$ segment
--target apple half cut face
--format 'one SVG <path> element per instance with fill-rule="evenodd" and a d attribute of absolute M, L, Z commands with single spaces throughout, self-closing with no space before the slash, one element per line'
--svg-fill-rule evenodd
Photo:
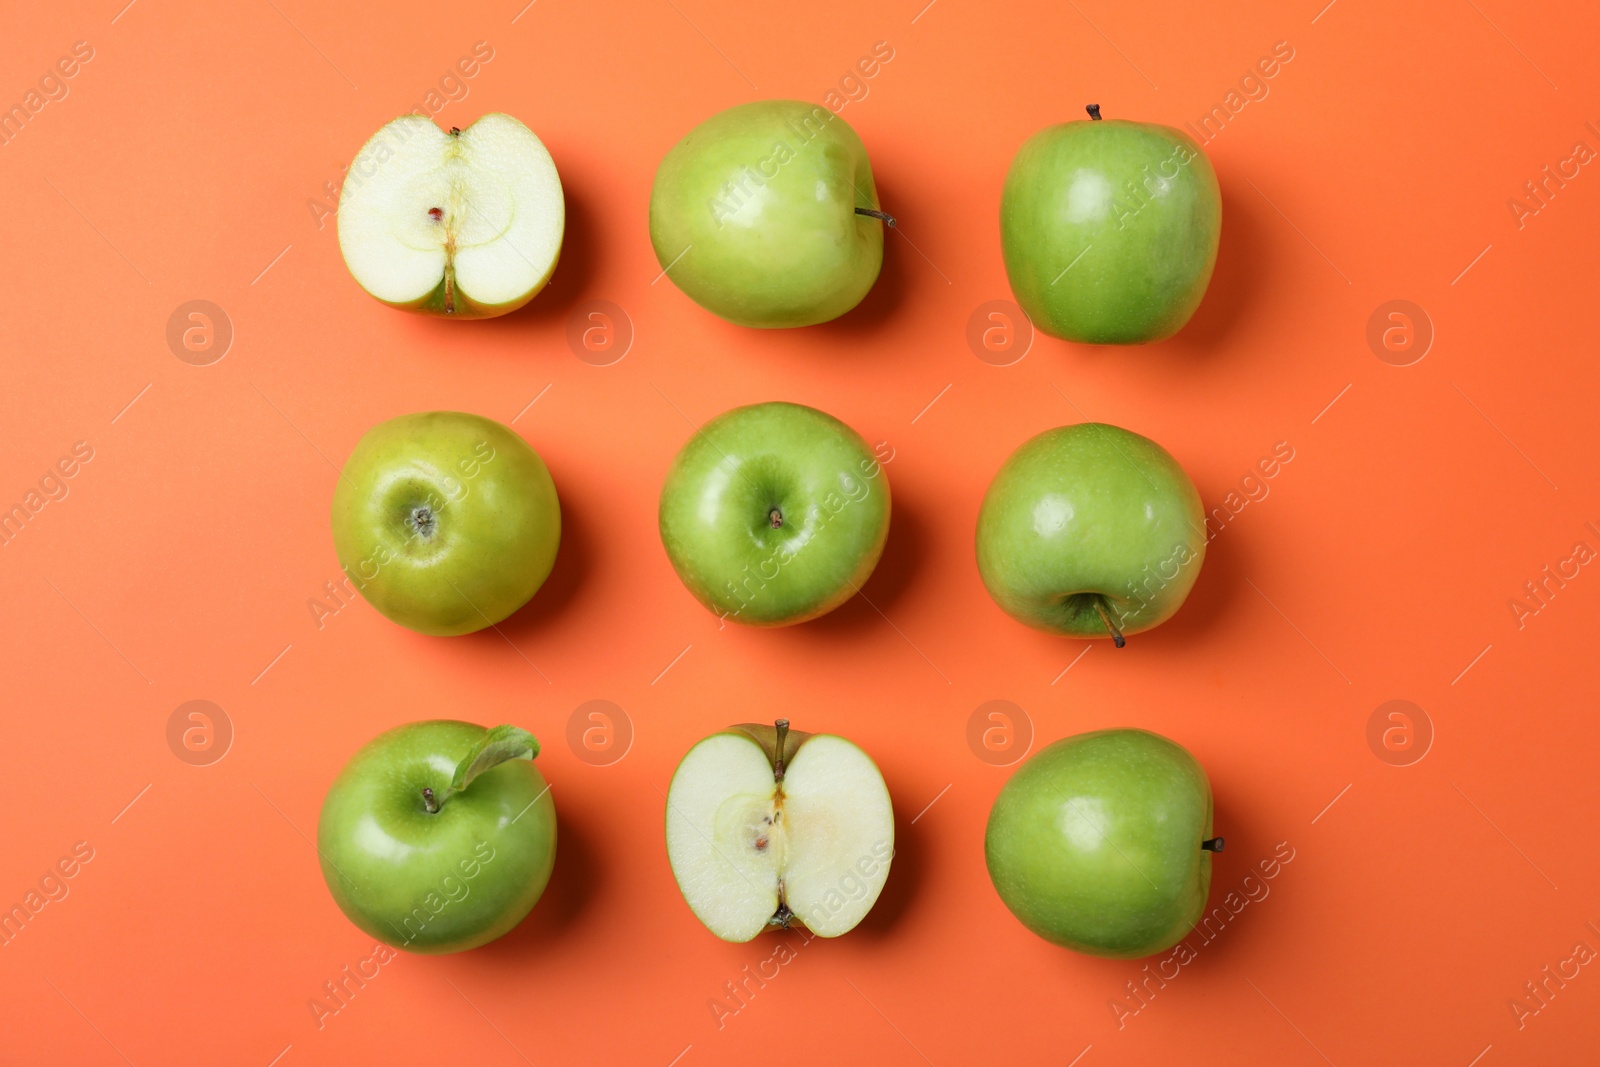
<path fill-rule="evenodd" d="M 384 303 L 405 309 L 465 318 L 501 316 L 522 306 L 546 284 L 556 267 L 564 231 L 564 196 L 551 155 L 533 131 L 510 115 L 491 113 L 464 129 L 443 130 L 423 115 L 405 115 L 389 123 L 365 145 L 350 167 L 340 198 L 338 224 L 340 246 L 348 269 L 363 289 Z"/>
<path fill-rule="evenodd" d="M 817 935 L 830 938 L 851 931 L 870 911 L 885 883 L 893 853 L 894 815 L 885 782 L 872 760 L 854 743 L 833 735 L 790 732 L 784 719 L 775 726 L 743 724 L 706 738 L 690 749 L 675 772 L 668 796 L 666 823 L 667 850 L 674 875 L 692 912 L 714 935 L 731 942 L 748 942 L 765 929 L 788 927 L 798 922 Z"/>

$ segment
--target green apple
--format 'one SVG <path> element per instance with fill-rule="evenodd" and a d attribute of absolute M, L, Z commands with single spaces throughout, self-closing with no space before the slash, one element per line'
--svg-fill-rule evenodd
<path fill-rule="evenodd" d="M 659 529 L 669 559 L 689 591 L 718 616 L 757 626 L 781 626 L 807 621 L 834 609 L 860 589 L 881 556 L 891 517 L 888 479 L 867 443 L 850 427 L 822 411 L 792 403 L 772 402 L 731 409 L 700 428 L 674 459 L 661 492 Z"/>
<path fill-rule="evenodd" d="M 393 120 L 369 140 L 351 164 L 339 196 L 338 239 L 348 269 L 363 289 L 384 303 L 409 310 L 471 318 L 501 315 L 525 305 L 549 280 L 559 258 L 566 216 L 562 186 L 549 152 L 535 134 L 511 115 L 490 113 L 464 129 L 444 131 L 423 115 L 411 114 Z"/>
<path fill-rule="evenodd" d="M 1215 174 L 1203 150 L 1189 135 L 1168 126 L 1100 118 L 1098 105 L 1089 106 L 1090 120 L 1053 125 L 1036 133 L 1021 147 L 1008 170 L 1001 201 L 1001 243 L 1008 279 L 1019 304 L 1041 331 L 1056 337 L 1092 344 L 1130 344 L 1158 341 L 1177 333 L 1199 306 L 1213 271 L 1221 227 L 1221 198 Z"/>
<path fill-rule="evenodd" d="M 547 784 L 532 762 L 540 748 L 530 733 L 512 726 L 485 727 L 465 722 L 439 720 L 410 723 L 381 734 L 356 753 L 341 771 L 324 800 L 317 831 L 323 877 L 337 905 L 361 930 L 390 945 L 420 953 L 449 953 L 477 947 L 508 933 L 528 914 L 543 892 L 554 866 L 557 820 Z"/>
<path fill-rule="evenodd" d="M 847 123 L 823 107 L 795 101 L 769 100 L 736 106 L 712 116 L 679 141 L 662 160 L 655 177 L 649 209 L 650 238 L 664 272 L 696 303 L 729 321 L 751 327 L 797 327 L 829 321 L 854 308 L 871 288 L 881 269 L 884 225 L 895 221 L 879 210 L 871 168 L 862 142 Z"/>
<path fill-rule="evenodd" d="M 1135 729 L 1111 729 L 1076 735 L 1053 743 L 1029 758 L 1005 784 L 991 809 L 984 841 L 988 871 L 1001 900 L 1028 929 L 1053 943 L 1096 956 L 1135 959 L 1175 946 L 1194 926 L 1206 905 L 1212 871 L 1211 852 L 1222 850 L 1222 838 L 1212 838 L 1212 794 L 1205 771 L 1185 748 L 1157 734 Z"/>
<path fill-rule="evenodd" d="M 1150 629 L 1176 613 L 1194 584 L 1205 556 L 1206 538 L 1201 500 L 1192 482 L 1173 457 L 1152 440 L 1107 424 L 1086 423 L 1051 429 L 1028 440 L 1007 459 L 991 483 L 981 504 L 976 533 L 977 562 L 982 580 L 996 603 L 1011 616 L 1035 628 L 1079 638 L 1111 638 L 1121 648 L 1124 635 Z"/>
<path fill-rule="evenodd" d="M 734 942 L 749 941 L 767 928 L 786 928 L 798 922 L 817 935 L 830 938 L 851 931 L 869 912 L 885 884 L 894 850 L 894 819 L 889 793 L 875 764 L 859 747 L 839 736 L 789 731 L 787 719 L 770 726 L 743 723 L 706 738 L 690 749 L 674 773 L 667 800 L 666 837 L 669 861 L 684 898 L 697 918 L 716 936 Z"/>
<path fill-rule="evenodd" d="M 552 569 L 560 538 L 560 507 L 553 481 L 541 458 L 510 428 L 483 416 L 454 412 L 425 412 L 398 417 L 373 427 L 360 439 L 341 472 L 332 503 L 332 531 L 337 554 L 347 577 L 370 603 L 391 620 L 428 635 L 459 635 L 498 623 L 528 601 Z"/>

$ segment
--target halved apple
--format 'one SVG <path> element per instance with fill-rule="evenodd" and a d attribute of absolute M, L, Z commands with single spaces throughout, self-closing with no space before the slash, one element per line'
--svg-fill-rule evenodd
<path fill-rule="evenodd" d="M 367 142 L 351 166 L 339 198 L 338 227 L 340 245 L 348 270 L 366 291 L 389 306 L 465 318 L 498 316 L 521 307 L 546 284 L 556 267 L 564 231 L 564 196 L 552 158 L 538 137 L 515 117 L 493 112 L 464 129 L 443 130 L 426 117 L 414 114 L 394 119 Z"/>
<path fill-rule="evenodd" d="M 852 930 L 869 912 L 884 886 L 893 854 L 894 821 L 890 797 L 877 766 L 859 747 L 839 736 L 789 731 L 787 719 L 772 725 L 740 724 L 701 740 L 681 760 L 669 788 L 666 819 L 667 848 L 672 871 L 691 910 L 710 931 L 727 941 L 747 942 L 767 928 L 785 928 L 797 921 L 819 936 L 834 937 Z"/>

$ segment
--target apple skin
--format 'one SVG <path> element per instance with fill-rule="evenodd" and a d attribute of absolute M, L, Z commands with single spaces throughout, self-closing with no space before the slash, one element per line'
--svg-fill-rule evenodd
<path fill-rule="evenodd" d="M 664 156 L 654 180 L 649 211 L 650 237 L 661 266 L 680 289 L 700 306 L 733 323 L 760 328 L 800 327 L 832 320 L 856 306 L 875 283 L 882 263 L 884 221 L 857 214 L 855 208 L 879 208 L 867 151 L 850 125 L 827 109 L 798 101 L 768 100 L 733 107 L 710 117 L 687 135 Z"/>
<path fill-rule="evenodd" d="M 986 865 L 999 896 L 1023 925 L 1044 939 L 1082 953 L 1111 958 L 1136 958 L 1156 954 L 1178 943 L 1193 928 L 1205 908 L 1212 874 L 1212 854 L 1201 846 L 1212 834 L 1212 794 L 1205 771 L 1185 748 L 1159 735 L 1138 729 L 1113 729 L 1081 734 L 1055 742 L 1031 756 L 1003 787 L 990 813 L 985 838 Z"/>
<path fill-rule="evenodd" d="M 1199 306 L 1212 274 L 1221 234 L 1221 197 L 1214 170 L 1200 146 L 1185 133 L 1167 126 L 1108 119 L 1077 121 L 1046 127 L 1024 143 L 1009 168 L 1001 200 L 1001 243 L 1007 274 L 1016 300 L 1039 330 L 1056 337 L 1089 344 L 1136 344 L 1163 340 L 1178 332 Z"/>
<path fill-rule="evenodd" d="M 337 905 L 359 928 L 382 942 L 408 951 L 433 954 L 463 951 L 499 938 L 519 924 L 542 895 L 554 867 L 557 816 L 545 779 L 530 760 L 513 760 L 487 771 L 430 815 L 420 793 L 425 786 L 440 794 L 450 783 L 457 764 L 486 732 L 482 725 L 441 720 L 407 724 L 383 733 L 358 751 L 341 771 L 325 798 L 318 824 L 318 847 L 324 877 Z"/>
<path fill-rule="evenodd" d="M 1207 548 L 1203 508 L 1196 488 L 1176 460 L 1154 441 L 1112 425 L 1085 423 L 1048 430 L 1023 443 L 1004 463 L 990 485 L 981 504 L 975 538 L 979 572 L 992 598 L 1009 615 L 1037 629 L 1079 638 L 1105 638 L 1111 636 L 1093 603 L 1099 594 L 1124 634 L 1138 633 L 1162 623 L 1179 609 L 1198 576 Z"/>
<path fill-rule="evenodd" d="M 560 508 L 555 486 L 542 460 L 518 434 L 494 420 L 461 412 L 426 412 L 402 416 L 377 425 L 360 439 L 343 469 L 332 502 L 332 531 L 338 557 L 351 582 L 376 609 L 395 622 L 428 635 L 460 635 L 498 623 L 529 600 L 551 571 L 560 541 Z M 436 524 L 431 538 L 423 539 L 409 517 L 424 506 Z"/>
<path fill-rule="evenodd" d="M 442 279 L 438 286 L 418 302 L 400 303 L 378 299 L 382 303 L 394 308 L 454 319 L 477 319 L 498 317 L 515 311 L 526 305 L 547 285 L 559 262 L 559 253 L 557 259 L 534 287 L 521 296 L 500 304 L 482 303 L 474 300 L 457 287 L 453 295 L 453 310 L 447 310 L 448 297 L 446 284 Z"/>
<path fill-rule="evenodd" d="M 658 524 L 666 553 L 686 588 L 714 614 L 755 626 L 782 626 L 806 621 L 831 611 L 857 592 L 876 566 L 887 537 L 891 505 L 888 479 L 864 438 L 829 414 L 799 404 L 772 402 L 731 409 L 704 425 L 675 457 L 662 490 Z M 774 507 L 782 513 L 782 527 L 774 529 L 768 520 Z"/>

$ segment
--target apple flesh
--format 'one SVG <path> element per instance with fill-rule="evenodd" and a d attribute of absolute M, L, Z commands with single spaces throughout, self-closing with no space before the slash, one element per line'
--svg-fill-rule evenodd
<path fill-rule="evenodd" d="M 351 758 L 327 793 L 318 822 L 318 849 L 325 881 L 338 907 L 363 931 L 389 945 L 419 953 L 449 953 L 477 947 L 508 933 L 531 911 L 549 881 L 555 858 L 556 816 L 547 784 L 532 762 L 539 745 L 527 732 L 506 725 L 489 730 L 476 724 L 441 720 L 405 724 L 376 737 Z"/>
<path fill-rule="evenodd" d="M 332 533 L 337 554 L 346 575 L 368 602 L 393 621 L 423 633 L 443 636 L 465 634 L 499 623 L 532 597 L 551 571 L 560 542 L 560 504 L 548 469 L 530 446 L 510 428 L 481 416 L 457 412 L 424 412 L 399 417 L 375 426 L 360 439 L 341 472 L 332 503 Z"/>
<path fill-rule="evenodd" d="M 666 552 L 681 580 L 697 599 L 719 616 L 755 626 L 780 626 L 803 622 L 833 610 L 856 593 L 875 568 L 887 538 L 891 508 L 888 480 L 867 442 L 846 424 L 819 410 L 791 403 L 773 402 L 731 409 L 700 428 L 675 458 L 662 489 L 658 524 Z"/>
<path fill-rule="evenodd" d="M 1155 441 L 1107 424 L 1085 423 L 1048 430 L 1025 442 L 1007 459 L 991 483 L 981 504 L 976 533 L 977 562 L 982 580 L 995 602 L 1010 615 L 1034 628 L 1078 638 L 1112 638 L 1120 648 L 1124 635 L 1148 630 L 1171 617 L 1183 603 L 1198 576 L 1206 550 L 1204 516 L 1198 492 L 1178 462 Z"/>
<path fill-rule="evenodd" d="M 684 898 L 697 918 L 716 936 L 732 942 L 750 941 L 765 929 L 801 924 L 818 936 L 834 937 L 852 930 L 869 912 L 886 882 L 894 847 L 894 818 L 888 791 L 875 764 L 860 748 L 839 736 L 791 732 L 785 719 L 775 725 L 741 724 L 700 741 L 686 754 L 674 774 L 667 800 L 666 836 L 669 861 Z"/>
<path fill-rule="evenodd" d="M 894 221 L 879 211 L 870 162 L 860 138 L 846 122 L 825 108 L 797 101 L 771 100 L 739 105 L 712 116 L 679 141 L 661 161 L 653 185 L 648 219 L 652 243 L 664 273 L 691 299 L 718 316 L 743 326 L 770 328 L 805 326 L 831 320 L 855 307 L 875 283 L 882 263 L 884 226 Z"/>
<path fill-rule="evenodd" d="M 1055 742 L 1029 758 L 1004 786 L 991 809 L 984 848 L 990 877 L 1002 901 L 1027 928 L 1049 941 L 1086 954 L 1116 958 L 1141 958 L 1171 948 L 1192 929 L 1205 909 L 1212 873 L 1212 852 L 1222 850 L 1222 839 L 1212 837 L 1212 793 L 1205 771 L 1185 748 L 1157 734 L 1135 729 L 1114 729 L 1082 734 Z"/>
<path fill-rule="evenodd" d="M 339 201 L 338 224 L 340 247 L 351 274 L 367 292 L 390 306 L 463 318 L 490 317 L 513 311 L 529 301 L 550 279 L 561 251 L 565 217 L 562 185 L 550 155 L 535 133 L 510 115 L 491 113 L 464 129 L 443 130 L 422 115 L 405 115 L 389 123 L 365 145 L 350 167 Z"/>
<path fill-rule="evenodd" d="M 1221 198 L 1216 176 L 1203 150 L 1187 134 L 1168 126 L 1099 118 L 1098 104 L 1089 106 L 1091 119 L 1055 125 L 1035 133 L 1019 150 L 1007 174 L 1001 200 L 1001 243 L 1007 274 L 1018 303 L 1041 331 L 1059 338 L 1091 344 L 1135 344 L 1162 340 L 1178 332 L 1199 306 L 1213 272 L 1221 229 Z"/>

